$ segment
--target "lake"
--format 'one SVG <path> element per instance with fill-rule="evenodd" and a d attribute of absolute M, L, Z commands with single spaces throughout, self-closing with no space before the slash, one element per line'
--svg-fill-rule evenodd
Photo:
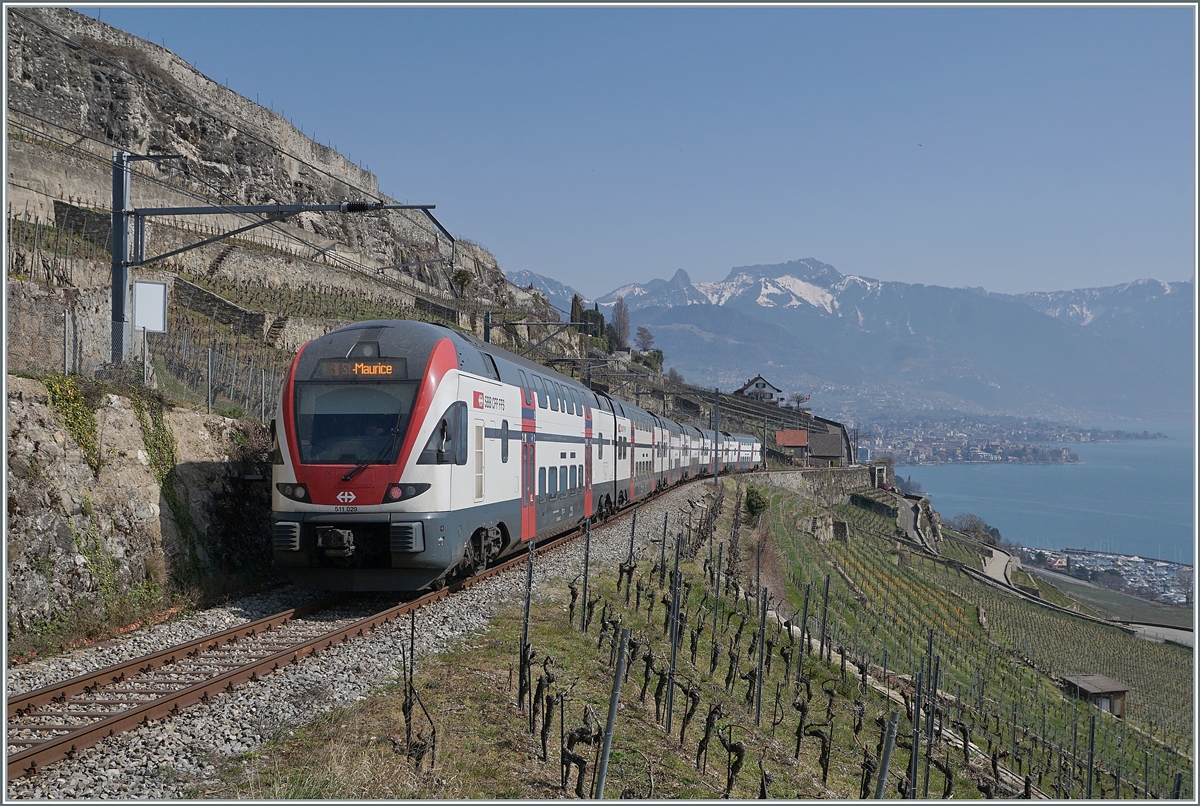
<path fill-rule="evenodd" d="M 943 518 L 970 511 L 1001 531 L 1003 538 L 1030 547 L 1053 549 L 1071 547 L 1141 555 L 1169 561 L 1194 563 L 1194 432 L 1187 426 L 1142 426 L 1138 427 L 1167 434 L 1172 439 L 1105 443 L 1076 443 L 1061 445 L 1077 453 L 1082 464 L 1021 465 L 1004 463 L 897 467 L 896 474 L 920 483 Z"/>

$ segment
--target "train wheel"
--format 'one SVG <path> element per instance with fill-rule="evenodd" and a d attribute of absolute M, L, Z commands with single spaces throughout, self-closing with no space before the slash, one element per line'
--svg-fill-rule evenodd
<path fill-rule="evenodd" d="M 486 567 L 486 561 L 483 549 L 483 543 L 484 535 L 483 530 L 477 530 L 466 544 L 463 559 L 459 567 L 461 577 L 466 578 L 474 576 Z"/>

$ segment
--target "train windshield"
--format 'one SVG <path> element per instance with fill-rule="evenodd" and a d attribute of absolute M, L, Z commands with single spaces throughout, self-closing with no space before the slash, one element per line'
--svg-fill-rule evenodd
<path fill-rule="evenodd" d="M 418 383 L 393 381 L 373 382 L 356 382 L 343 384 L 323 382 L 296 383 L 294 401 L 296 428 L 301 464 L 353 464 L 368 463 L 391 464 L 395 462 L 410 420 Z"/>

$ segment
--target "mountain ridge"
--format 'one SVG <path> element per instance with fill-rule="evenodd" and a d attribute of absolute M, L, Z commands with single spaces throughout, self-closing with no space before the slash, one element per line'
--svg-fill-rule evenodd
<path fill-rule="evenodd" d="M 1041 414 L 1062 417 L 1069 414 L 1177 418 L 1190 413 L 1194 283 L 1144 278 L 1110 287 L 1010 294 L 845 275 L 815 258 L 733 267 L 723 281 L 694 281 L 680 268 L 670 278 L 627 284 L 594 300 L 607 308 L 623 295 L 633 324 L 649 327 L 670 363 L 696 382 L 740 385 L 742 378 L 763 372 L 777 385 L 806 392 L 820 391 L 850 412 L 877 404 L 910 408 L 946 407 L 992 413 Z"/>

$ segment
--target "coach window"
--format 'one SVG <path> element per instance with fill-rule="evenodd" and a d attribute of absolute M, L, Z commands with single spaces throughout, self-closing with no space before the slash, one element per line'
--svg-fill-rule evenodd
<path fill-rule="evenodd" d="M 573 465 L 569 467 L 569 488 L 574 489 L 578 486 L 577 483 L 578 480 L 577 475 L 577 466 Z"/>
<path fill-rule="evenodd" d="M 538 469 L 538 497 L 540 501 L 545 501 L 547 494 L 547 477 L 546 468 L 543 467 Z"/>
<path fill-rule="evenodd" d="M 489 354 L 479 351 L 480 358 L 484 368 L 484 374 L 499 382 L 500 380 L 498 370 L 493 359 Z"/>
<path fill-rule="evenodd" d="M 564 465 L 559 467 L 560 488 L 565 492 L 569 489 L 568 484 L 568 473 L 567 466 Z"/>
<path fill-rule="evenodd" d="M 501 440 L 501 457 L 502 463 L 507 463 L 509 456 L 509 425 L 506 419 L 502 421 L 500 436 Z"/>
<path fill-rule="evenodd" d="M 557 483 L 558 477 L 557 471 L 555 467 L 550 467 L 548 473 L 548 496 L 552 498 L 556 497 L 558 491 L 558 487 Z"/>
<path fill-rule="evenodd" d="M 549 398 L 550 408 L 555 411 L 559 411 L 559 406 L 557 390 L 557 384 L 549 380 L 545 381 Z"/>
<path fill-rule="evenodd" d="M 532 391 L 532 387 L 530 386 L 526 375 L 523 370 L 519 369 L 518 373 L 521 389 L 522 387 L 521 402 L 523 406 L 526 402 L 526 391 Z"/>
<path fill-rule="evenodd" d="M 538 403 L 540 407 L 544 409 L 548 407 L 548 396 L 543 379 L 539 375 L 534 375 L 533 380 L 536 387 L 536 391 L 538 398 Z"/>
<path fill-rule="evenodd" d="M 467 461 L 467 408 L 465 402 L 459 401 L 452 404 L 439 420 L 418 459 L 418 464 L 437 464 L 450 463 L 465 465 Z"/>
<path fill-rule="evenodd" d="M 602 432 L 598 434 L 598 458 L 602 460 L 603 458 L 604 436 Z"/>

